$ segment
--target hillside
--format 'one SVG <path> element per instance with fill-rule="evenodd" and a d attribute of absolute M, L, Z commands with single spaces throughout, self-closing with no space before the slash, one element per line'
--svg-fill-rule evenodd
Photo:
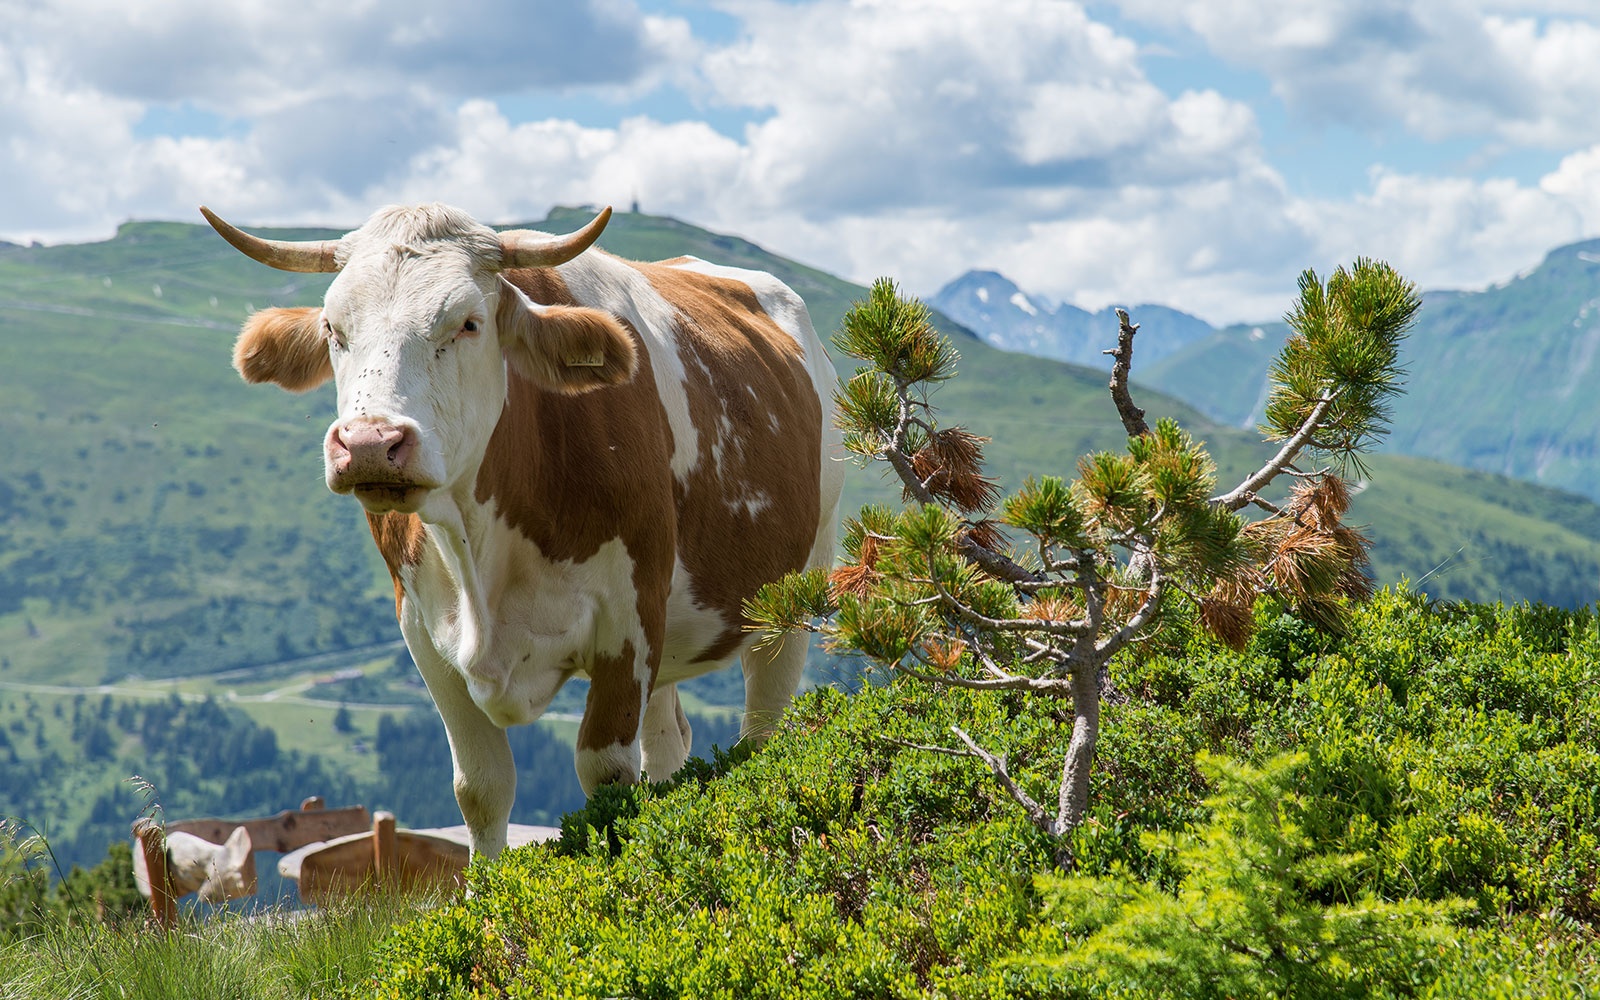
<path fill-rule="evenodd" d="M 382 892 L 343 901 L 291 919 L 241 920 L 189 912 L 172 935 L 144 930 L 125 858 L 101 878 L 137 907 L 123 920 L 84 884 L 54 909 L 35 908 L 0 835 L 0 995 L 18 1000 L 137 997 L 367 998 L 516 997 L 898 998 L 1281 997 L 1541 1000 L 1593 996 L 1600 983 L 1600 810 L 1597 805 L 1600 642 L 1594 610 L 1432 604 L 1407 591 L 1386 591 L 1358 611 L 1348 638 L 1319 637 L 1291 617 L 1262 614 L 1256 636 L 1237 653 L 1200 636 L 1181 615 L 1116 668 L 1121 697 L 1106 705 L 1086 821 L 1062 839 L 1043 834 L 980 762 L 951 754 L 953 726 L 1004 756 L 1012 778 L 1035 795 L 1055 787 L 1065 735 L 1054 699 L 936 687 L 901 678 L 848 695 L 826 687 L 802 696 L 771 743 L 686 767 L 673 784 L 609 787 L 564 821 L 560 841 L 509 851 L 468 871 L 469 892 L 401 898 Z"/>
<path fill-rule="evenodd" d="M 0 473 L 0 798 L 0 814 L 22 814 L 49 827 L 68 860 L 94 861 L 95 840 L 118 836 L 140 804 L 122 780 L 134 772 L 156 781 L 177 810 L 276 810 L 312 793 L 357 796 L 413 822 L 451 807 L 446 777 L 407 783 L 415 769 L 385 766 L 382 721 L 426 701 L 396 640 L 391 591 L 356 504 L 328 493 L 321 481 L 320 434 L 332 408 L 331 390 L 300 397 L 241 383 L 228 364 L 233 336 L 243 318 L 256 307 L 317 301 L 328 277 L 282 274 L 244 259 L 199 224 L 133 223 L 102 244 L 0 250 L 0 429 L 7 461 Z M 1378 456 L 1353 514 L 1374 537 L 1373 566 L 1379 581 L 1418 580 L 1435 597 L 1585 605 L 1600 595 L 1600 507 L 1569 495 L 1398 456 Z M 1122 431 L 1098 371 L 996 350 L 940 317 L 963 357 L 960 377 L 939 390 L 942 418 L 991 437 L 989 472 L 1009 486 L 1034 473 L 1073 475 L 1079 454 L 1122 445 Z M 750 245 L 670 219 L 619 214 L 601 244 L 624 256 L 656 258 L 685 253 L 770 269 L 806 295 L 818 327 L 832 329 L 862 288 Z M 144 702 L 200 704 L 211 696 L 227 713 L 206 713 L 205 745 L 241 741 L 291 781 L 240 779 L 255 792 L 231 791 L 143 732 Z M 1269 451 L 1249 434 L 1218 424 L 1175 399 L 1140 390 L 1139 401 L 1154 416 L 1173 415 L 1212 446 L 1227 479 L 1259 464 Z M 693 684 L 688 701 L 699 743 L 726 738 L 743 686 L 734 669 Z M 899 496 L 877 473 L 851 471 L 844 509 Z M 570 742 L 582 692 L 572 690 L 541 729 Z M 855 668 L 815 658 L 813 679 L 850 680 Z M 566 231 L 587 218 L 571 209 L 533 226 Z M 424 742 L 447 768 L 435 723 Z M 347 729 L 333 725 L 339 705 L 349 705 Z M 278 233 L 293 238 L 331 235 L 306 229 Z M 555 808 L 553 800 L 526 803 L 525 811 Z M 564 757 L 546 770 L 570 776 Z M 79 721 L 91 707 L 100 725 Z"/>
<path fill-rule="evenodd" d="M 328 277 L 277 273 L 237 255 L 202 225 L 136 222 L 102 244 L 0 249 L 0 340 L 8 362 L 0 371 L 0 433 L 6 441 L 7 468 L 0 472 L 0 681 L 99 683 L 126 677 L 192 676 L 393 641 L 389 589 L 356 506 L 320 486 L 319 436 L 331 407 L 331 389 L 301 397 L 239 383 L 228 362 L 236 325 L 255 307 L 316 301 Z M 1384 510 L 1386 521 L 1372 517 L 1381 579 L 1421 576 L 1464 540 L 1477 539 L 1485 576 L 1501 585 L 1449 596 L 1584 602 L 1595 595 L 1551 582 L 1526 591 L 1504 588 L 1516 576 L 1494 562 L 1547 565 L 1559 551 L 1584 566 L 1600 565 L 1600 542 L 1582 531 L 1562 540 L 1509 521 L 1492 477 L 1450 481 L 1451 472 L 1386 463 L 1357 512 Z M 1078 454 L 1121 444 L 1100 373 L 997 351 L 951 325 L 963 358 L 962 376 L 940 393 L 947 419 L 991 436 L 991 471 L 1005 484 L 1037 472 L 1071 473 Z M 860 288 L 742 241 L 668 219 L 623 213 L 615 218 L 601 245 L 624 256 L 655 257 L 684 252 L 772 270 L 806 295 L 818 327 L 831 330 Z M 1260 460 L 1262 447 L 1170 399 L 1149 395 L 1141 400 L 1155 414 L 1172 414 L 1213 443 L 1224 466 L 1239 470 Z M 1412 480 L 1408 495 L 1449 494 L 1451 546 L 1434 545 L 1438 516 L 1383 499 L 1404 480 Z M 885 494 L 876 473 L 855 473 L 846 506 Z M 533 226 L 566 230 L 585 216 L 567 209 Z M 1396 423 L 1396 439 L 1411 432 L 1403 409 Z M 288 230 L 290 238 L 329 234 Z"/>
<path fill-rule="evenodd" d="M 1213 420 L 1235 427 L 1252 428 L 1260 421 L 1269 389 L 1268 377 L 1269 367 L 1290 332 L 1285 322 L 1259 324 L 1241 324 L 1228 327 L 1143 367 L 1139 380 L 1144 384 L 1187 401 Z"/>
<path fill-rule="evenodd" d="M 1393 430 L 1384 449 L 1535 482 L 1600 500 L 1600 398 L 1592 389 L 1600 380 L 1595 358 L 1600 347 L 1600 240 L 1554 249 L 1538 266 L 1507 283 L 1476 292 L 1440 291 L 1426 293 L 1418 324 L 1404 347 L 1409 376 L 1406 394 L 1395 402 Z M 1242 425 L 1255 420 L 1271 357 L 1288 330 L 1282 323 L 1228 328 L 1149 365 L 1141 376 L 1147 384 L 1186 400 L 1221 422 Z"/>
<path fill-rule="evenodd" d="M 1595 461 L 1600 430 L 1600 367 L 1595 366 L 1600 342 L 1600 240 L 1553 250 L 1536 268 L 1506 284 L 1478 292 L 1439 292 L 1429 296 L 1407 351 L 1410 385 L 1395 407 L 1396 428 L 1387 447 L 1403 454 L 1425 455 L 1456 464 L 1533 481 L 1600 498 L 1600 466 Z"/>
<path fill-rule="evenodd" d="M 1600 976 L 1594 946 L 1600 818 L 1591 788 L 1600 768 L 1591 730 L 1599 704 L 1594 612 L 1428 606 L 1414 595 L 1389 592 L 1359 612 L 1349 640 L 1327 648 L 1291 619 L 1273 619 L 1240 654 L 1197 638 L 1181 622 L 1118 670 L 1127 697 L 1107 708 L 1087 821 L 1059 842 L 1039 833 L 981 763 L 949 752 L 954 728 L 996 751 L 1031 794 L 1054 789 L 1065 737 L 1053 699 L 912 683 L 904 678 L 849 698 L 825 689 L 803 699 L 770 746 L 731 768 L 695 768 L 676 789 L 614 789 L 569 823 L 559 844 L 523 849 L 469 874 L 471 893 L 416 918 L 385 941 L 369 981 L 351 984 L 344 996 L 515 996 L 813 998 L 1362 997 L 1589 997 Z M 1075 868 L 1056 867 L 1069 848 Z"/>

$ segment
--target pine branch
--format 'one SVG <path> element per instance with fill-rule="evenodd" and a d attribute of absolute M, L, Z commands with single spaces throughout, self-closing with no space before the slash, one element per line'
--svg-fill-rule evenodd
<path fill-rule="evenodd" d="M 1123 626 L 1096 647 L 1096 654 L 1099 662 L 1103 663 L 1134 639 L 1150 622 L 1159 610 L 1167 584 L 1166 577 L 1156 569 L 1152 573 L 1149 585 L 1145 592 L 1145 600 Z"/>
<path fill-rule="evenodd" d="M 1232 491 L 1215 498 L 1211 502 L 1236 512 L 1256 500 L 1256 494 L 1268 485 L 1293 462 L 1302 448 L 1311 440 L 1338 394 L 1334 393 L 1320 398 L 1295 434 L 1288 440 L 1274 457 Z"/>
<path fill-rule="evenodd" d="M 942 686 L 984 691 L 1024 691 L 1060 697 L 1071 692 L 1070 682 L 1059 678 L 1036 678 L 1007 674 L 1000 678 L 984 679 L 967 678 L 956 674 L 935 674 L 917 670 L 900 661 L 892 665 L 894 669 L 916 680 Z"/>
<path fill-rule="evenodd" d="M 967 605 L 949 591 L 938 577 L 932 554 L 928 552 L 926 559 L 930 575 L 927 582 L 934 587 L 941 601 L 961 619 L 971 625 L 996 632 L 1009 633 L 1042 632 L 1048 634 L 1076 637 L 1093 633 L 1093 622 L 1087 619 L 1071 621 L 1056 621 L 1040 619 L 997 619 L 984 615 Z"/>
<path fill-rule="evenodd" d="M 912 420 L 909 396 L 904 385 L 897 383 L 896 390 L 901 402 L 901 413 L 891 441 L 883 450 L 882 457 L 895 472 L 910 496 L 922 504 L 942 505 L 914 470 L 911 456 L 906 453 L 907 430 Z M 1042 578 L 1000 553 L 996 552 L 967 535 L 957 541 L 957 548 L 961 555 L 994 578 L 1017 584 L 1040 582 Z"/>

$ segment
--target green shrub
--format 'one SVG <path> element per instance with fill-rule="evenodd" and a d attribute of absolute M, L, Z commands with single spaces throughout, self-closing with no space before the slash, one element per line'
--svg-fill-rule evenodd
<path fill-rule="evenodd" d="M 1519 997 L 1596 995 L 1600 849 L 1600 642 L 1592 615 L 1523 608 L 1436 606 L 1405 590 L 1385 592 L 1352 615 L 1350 635 L 1334 644 L 1307 644 L 1291 622 L 1266 621 L 1243 651 L 1230 651 L 1170 618 L 1156 644 L 1112 665 L 1091 810 L 1066 851 L 1022 817 L 980 761 L 952 754 L 956 724 L 1006 759 L 1011 775 L 1036 798 L 1056 789 L 1065 716 L 1015 696 L 890 683 L 849 696 L 825 688 L 800 699 L 769 746 L 743 760 L 703 766 L 669 784 L 605 793 L 570 829 L 586 833 L 560 850 L 525 848 L 471 872 L 472 893 L 401 928 L 382 946 L 373 978 L 347 990 L 349 996 L 1105 997 L 1166 995 Z M 1072 876 L 1054 867 L 1063 855 L 1077 859 Z"/>
<path fill-rule="evenodd" d="M 1174 854 L 1182 877 L 1174 893 L 1119 872 L 1103 877 L 1039 877 L 1049 903 L 1045 917 L 1061 927 L 1067 946 L 1052 964 L 1082 983 L 1101 984 L 1116 994 L 1182 997 L 1369 997 L 1382 990 L 1408 996 L 1439 978 L 1441 953 L 1455 942 L 1451 920 L 1468 906 L 1459 902 L 1388 902 L 1358 888 L 1359 857 L 1322 852 L 1306 828 L 1307 799 L 1298 789 L 1305 755 L 1279 757 L 1261 769 L 1202 755 L 1201 764 L 1220 789 L 1208 802 L 1212 818 L 1190 832 L 1145 835 L 1152 847 Z"/>

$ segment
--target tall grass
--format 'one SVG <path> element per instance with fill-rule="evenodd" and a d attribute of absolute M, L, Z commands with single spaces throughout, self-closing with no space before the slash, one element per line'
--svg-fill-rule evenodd
<path fill-rule="evenodd" d="M 376 944 L 396 925 L 441 902 L 444 894 L 403 894 L 364 892 L 312 911 L 271 910 L 248 915 L 224 911 L 209 917 L 185 914 L 175 929 L 165 933 L 149 924 L 51 923 L 36 934 L 0 948 L 0 1000 L 164 1000 L 286 1000 L 339 994 L 372 974 Z"/>

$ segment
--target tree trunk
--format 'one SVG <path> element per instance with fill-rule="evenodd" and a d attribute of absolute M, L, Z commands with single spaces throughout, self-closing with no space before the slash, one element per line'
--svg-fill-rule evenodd
<path fill-rule="evenodd" d="M 1072 678 L 1074 721 L 1063 770 L 1055 834 L 1067 838 L 1082 821 L 1087 811 L 1089 799 L 1089 784 L 1100 721 L 1100 664 L 1092 660 L 1081 659 L 1074 663 Z"/>

